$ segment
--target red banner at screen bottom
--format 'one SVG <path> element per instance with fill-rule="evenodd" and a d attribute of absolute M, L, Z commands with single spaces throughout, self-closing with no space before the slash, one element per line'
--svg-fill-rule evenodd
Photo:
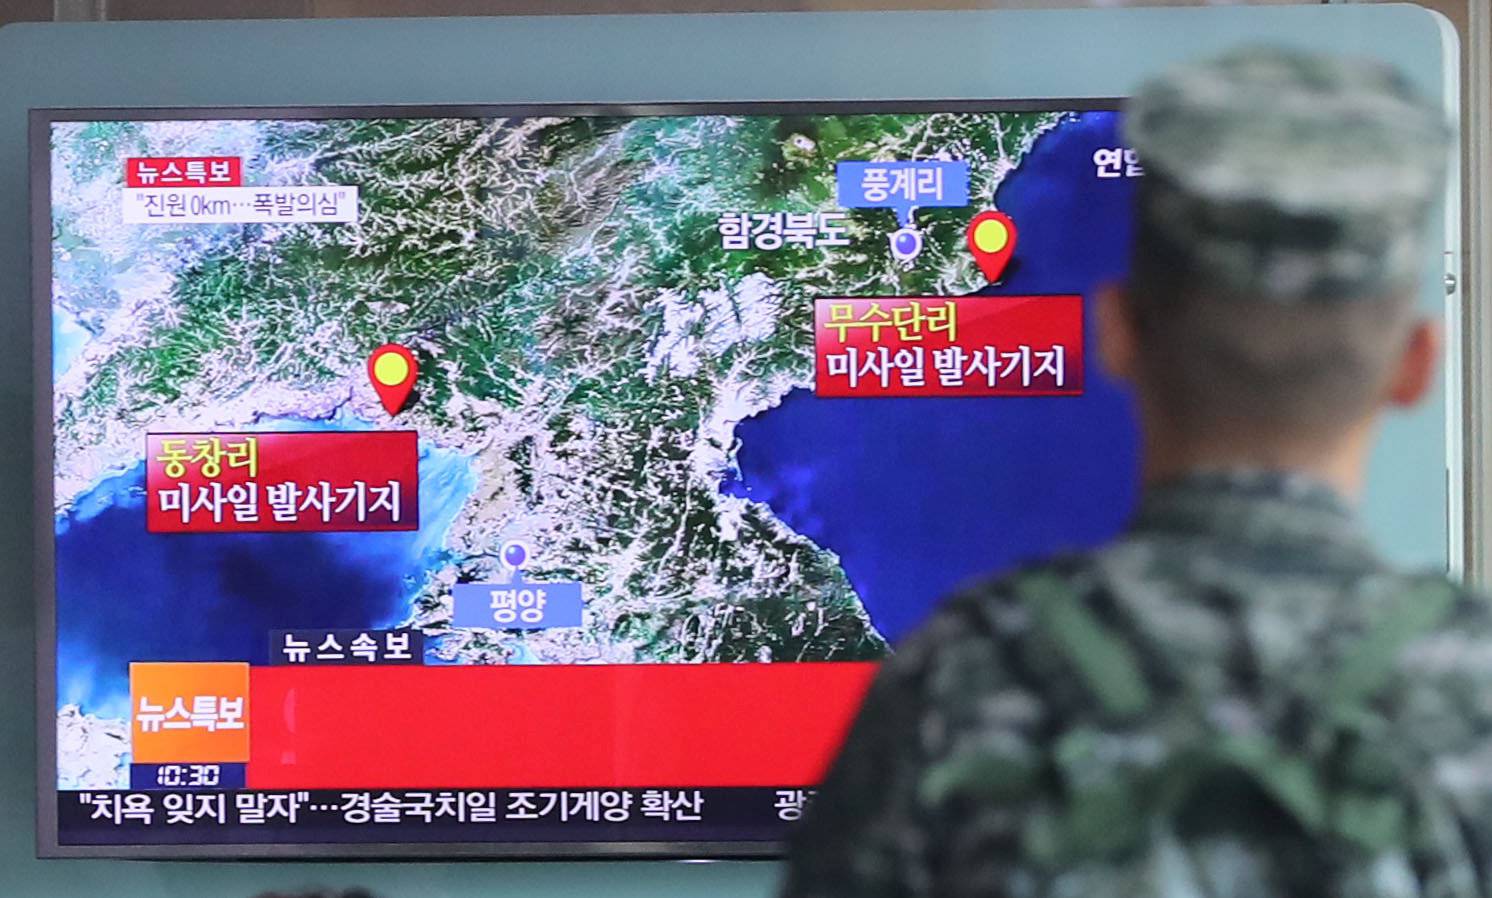
<path fill-rule="evenodd" d="M 460 788 L 812 785 L 818 782 L 838 748 L 878 665 L 872 662 L 825 663 L 419 667 L 257 667 L 251 670 L 251 695 L 255 707 L 247 785 L 255 789 L 417 788 L 424 784 Z"/>

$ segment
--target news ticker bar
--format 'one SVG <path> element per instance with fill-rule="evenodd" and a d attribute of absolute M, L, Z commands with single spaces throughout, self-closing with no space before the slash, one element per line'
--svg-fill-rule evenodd
<path fill-rule="evenodd" d="M 805 787 L 709 787 L 679 788 L 478 790 L 464 789 L 380 790 L 192 790 L 188 791 L 72 790 L 58 792 L 58 833 L 61 844 L 77 845 L 451 842 L 596 841 L 777 841 L 802 816 L 814 794 Z"/>

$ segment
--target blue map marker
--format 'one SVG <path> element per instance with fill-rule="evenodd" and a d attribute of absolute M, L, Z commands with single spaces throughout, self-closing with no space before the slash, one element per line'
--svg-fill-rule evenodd
<path fill-rule="evenodd" d="M 530 555 L 528 545 L 518 541 L 510 541 L 503 546 L 499 558 L 514 572 L 511 581 L 506 583 L 459 583 L 452 587 L 452 627 L 503 630 L 533 630 L 581 626 L 583 613 L 582 583 L 572 581 L 531 583 L 524 579 L 522 570 Z"/>

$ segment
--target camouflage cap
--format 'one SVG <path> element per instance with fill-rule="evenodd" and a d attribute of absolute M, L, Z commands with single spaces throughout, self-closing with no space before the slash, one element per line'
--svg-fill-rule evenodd
<path fill-rule="evenodd" d="M 1142 86 L 1126 107 L 1126 137 L 1146 168 L 1138 199 L 1138 240 L 1217 295 L 1284 303 L 1369 298 L 1391 295 L 1412 284 L 1422 270 L 1426 217 L 1442 187 L 1452 133 L 1442 112 L 1415 92 L 1401 74 L 1377 63 L 1276 49 L 1254 49 L 1175 69 Z"/>

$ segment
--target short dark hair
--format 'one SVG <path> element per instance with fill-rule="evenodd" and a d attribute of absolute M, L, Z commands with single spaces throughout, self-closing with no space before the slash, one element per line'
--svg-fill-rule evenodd
<path fill-rule="evenodd" d="M 1194 432 L 1241 432 L 1266 437 L 1312 438 L 1333 435 L 1370 412 L 1403 348 L 1415 316 L 1414 290 L 1390 286 L 1381 297 L 1349 299 L 1301 296 L 1290 302 L 1229 295 L 1210 286 L 1200 265 L 1153 227 L 1147 227 L 1143 213 L 1137 223 L 1128 293 L 1143 374 L 1164 414 L 1176 425 Z"/>

